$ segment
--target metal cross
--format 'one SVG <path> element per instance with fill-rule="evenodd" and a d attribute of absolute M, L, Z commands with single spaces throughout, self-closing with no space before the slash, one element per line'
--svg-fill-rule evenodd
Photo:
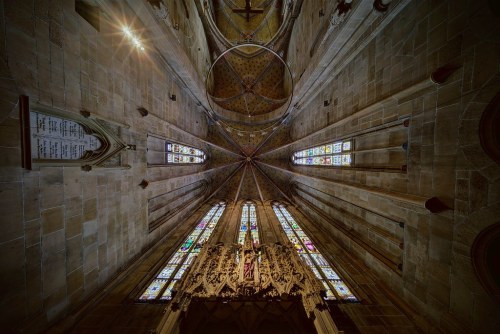
<path fill-rule="evenodd" d="M 246 19 L 248 23 L 249 21 L 251 12 L 252 13 L 263 13 L 264 9 L 260 8 L 252 8 L 251 5 L 251 0 L 245 0 L 245 8 L 241 8 L 233 9 L 233 12 L 236 13 L 246 13 Z"/>

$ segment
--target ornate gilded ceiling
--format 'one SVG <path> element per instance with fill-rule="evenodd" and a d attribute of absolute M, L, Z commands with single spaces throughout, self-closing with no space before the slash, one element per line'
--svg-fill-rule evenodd
<path fill-rule="evenodd" d="M 218 184 L 226 183 L 215 196 L 232 200 L 251 198 L 265 200 L 282 198 L 281 190 L 265 172 L 258 161 L 258 155 L 278 143 L 285 143 L 288 138 L 288 131 L 283 126 L 292 96 L 293 86 L 293 79 L 286 63 L 288 43 L 293 24 L 292 11 L 297 12 L 292 2 L 281 0 L 262 0 L 258 1 L 240 0 L 213 0 L 206 2 L 204 23 L 212 61 L 210 69 L 205 80 L 208 98 L 214 123 L 211 133 L 220 132 L 214 138 L 231 144 L 240 155 L 242 159 L 237 171 L 231 174 L 230 178 L 217 180 Z"/>
<path fill-rule="evenodd" d="M 278 55 L 264 49 L 255 55 L 249 56 L 235 52 L 245 49 L 245 47 L 237 47 L 220 58 L 213 66 L 213 74 L 214 82 L 209 89 L 210 96 L 214 102 L 224 109 L 239 113 L 250 118 L 256 115 L 261 115 L 271 112 L 284 105 L 288 100 L 290 93 L 285 90 L 284 85 L 284 79 L 286 75 L 291 78 L 285 64 L 280 59 Z"/>
<path fill-rule="evenodd" d="M 283 59 L 286 47 L 282 41 L 287 39 L 283 27 L 289 16 L 283 5 L 283 0 L 264 0 L 257 3 L 246 0 L 214 0 L 209 3 L 211 16 L 207 22 L 210 34 L 209 43 L 213 55 L 211 71 L 207 77 L 206 84 L 208 96 L 211 102 L 217 105 L 212 107 L 216 115 L 224 117 L 228 112 L 233 115 L 232 120 L 248 125 L 252 124 L 252 117 L 269 114 L 282 106 L 286 112 L 287 102 L 291 94 L 291 88 L 284 83 L 291 80 L 291 76 Z M 242 46 L 250 44 L 256 46 Z M 272 120 L 277 119 L 274 114 Z"/>

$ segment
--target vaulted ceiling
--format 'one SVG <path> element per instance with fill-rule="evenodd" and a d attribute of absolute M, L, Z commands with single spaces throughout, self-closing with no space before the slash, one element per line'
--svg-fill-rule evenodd
<path fill-rule="evenodd" d="M 288 140 L 288 132 L 284 124 L 291 101 L 293 88 L 291 71 L 286 63 L 287 50 L 293 25 L 292 14 L 297 14 L 300 9 L 300 1 L 294 5 L 287 5 L 283 0 L 266 0 L 255 2 L 244 0 L 215 0 L 206 2 L 204 10 L 210 14 L 202 17 L 203 24 L 211 57 L 211 65 L 205 79 L 206 96 L 210 112 L 210 117 L 215 131 L 211 131 L 209 140 L 225 145 L 230 144 L 229 150 L 239 153 L 241 162 L 227 181 L 221 174 L 214 184 L 225 185 L 217 188 L 215 196 L 232 200 L 251 199 L 269 200 L 283 198 L 282 191 L 286 185 L 279 184 L 258 165 L 258 156 L 269 148 L 269 144 L 284 143 Z M 212 154 L 213 165 L 220 165 L 219 159 L 226 159 L 223 154 Z"/>

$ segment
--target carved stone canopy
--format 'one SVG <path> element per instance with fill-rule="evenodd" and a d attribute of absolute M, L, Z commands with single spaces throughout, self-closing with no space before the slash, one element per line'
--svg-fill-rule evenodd
<path fill-rule="evenodd" d="M 324 288 L 307 266 L 299 258 L 292 245 L 283 245 L 278 243 L 270 245 L 264 245 L 257 248 L 252 244 L 250 238 L 246 238 L 244 245 L 226 246 L 223 243 L 206 247 L 202 252 L 190 271 L 174 290 L 178 291 L 173 302 L 178 303 L 185 299 L 194 300 L 258 300 L 301 299 L 308 313 L 319 306 L 321 308 L 324 303 L 322 296 L 324 292 Z"/>

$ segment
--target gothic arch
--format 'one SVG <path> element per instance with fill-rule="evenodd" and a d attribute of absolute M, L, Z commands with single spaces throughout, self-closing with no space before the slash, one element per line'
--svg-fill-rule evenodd
<path fill-rule="evenodd" d="M 472 168 L 478 170 L 481 175 L 490 181 L 494 181 L 500 174 L 499 153 L 498 148 L 491 147 L 498 141 L 498 135 L 491 133 L 498 128 L 498 116 L 494 115 L 499 113 L 500 105 L 500 74 L 496 74 L 480 89 L 465 107 L 460 119 L 459 132 L 459 148 Z M 497 122 L 497 125 L 490 124 L 491 120 Z"/>
<path fill-rule="evenodd" d="M 498 92 L 485 109 L 481 117 L 479 125 L 479 134 L 481 146 L 487 155 L 498 164 L 500 164 L 500 92 Z"/>
<path fill-rule="evenodd" d="M 483 287 L 490 296 L 500 301 L 500 268 L 497 262 L 500 257 L 500 222 L 496 222 L 496 223 L 487 227 L 478 234 L 474 240 L 471 250 L 472 263 L 476 276 Z"/>

